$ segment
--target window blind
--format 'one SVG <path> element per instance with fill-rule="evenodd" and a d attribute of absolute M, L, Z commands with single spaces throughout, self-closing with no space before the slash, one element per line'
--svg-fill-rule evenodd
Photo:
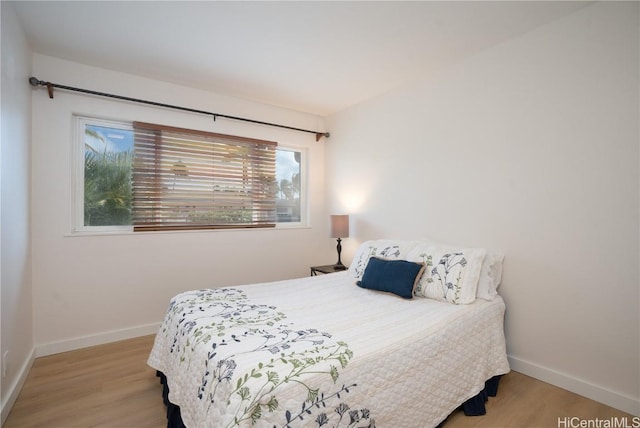
<path fill-rule="evenodd" d="M 277 143 L 273 142 L 138 122 L 134 122 L 134 156 L 132 180 L 133 188 L 133 231 L 179 230 L 200 229 L 274 227 L 276 215 L 276 186 L 275 164 Z"/>

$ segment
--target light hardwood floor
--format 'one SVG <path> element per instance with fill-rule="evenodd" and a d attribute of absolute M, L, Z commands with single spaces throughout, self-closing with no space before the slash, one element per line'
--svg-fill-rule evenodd
<path fill-rule="evenodd" d="M 153 335 L 40 358 L 35 361 L 24 386 L 3 428 L 59 427 L 72 428 L 104 427 L 123 428 L 158 428 L 166 426 L 165 409 L 161 397 L 161 387 L 153 369 L 146 365 L 146 360 L 153 343 Z M 468 417 L 459 412 L 452 414 L 445 423 L 444 428 L 456 428 L 469 427 L 486 428 L 515 427 L 520 428 L 559 427 L 558 418 L 578 417 L 586 420 L 620 418 L 626 417 L 629 425 L 633 426 L 633 416 L 553 386 L 516 372 L 511 372 L 502 378 L 497 396 L 489 399 L 486 416 Z M 424 428 L 417 427 L 379 427 L 384 428 Z M 571 427 L 568 423 L 560 426 Z"/>

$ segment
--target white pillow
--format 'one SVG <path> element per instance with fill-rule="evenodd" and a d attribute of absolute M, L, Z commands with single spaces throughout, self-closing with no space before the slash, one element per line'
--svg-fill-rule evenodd
<path fill-rule="evenodd" d="M 477 297 L 486 300 L 493 300 L 497 294 L 497 289 L 501 282 L 504 254 L 493 252 L 487 252 L 481 270 L 477 291 Z"/>
<path fill-rule="evenodd" d="M 428 243 L 420 243 L 413 248 L 408 255 L 408 260 L 425 264 L 426 268 L 415 289 L 415 295 L 455 304 L 469 304 L 475 300 L 482 267 L 486 254 L 486 250 L 479 248 L 456 248 Z"/>
<path fill-rule="evenodd" d="M 358 248 L 355 253 L 349 271 L 354 278 L 358 281 L 362 279 L 364 272 L 370 258 L 375 256 L 387 260 L 407 260 L 407 256 L 411 250 L 417 245 L 417 241 L 407 241 L 397 240 L 382 239 L 378 240 L 371 240 L 363 242 Z"/>
<path fill-rule="evenodd" d="M 479 298 L 490 301 L 494 299 L 497 294 L 497 290 L 501 282 L 503 267 L 504 253 L 487 250 L 485 258 L 482 266 L 477 289 L 476 297 Z M 419 242 L 444 247 L 453 250 L 457 248 L 455 245 L 439 242 L 431 238 L 423 238 Z"/>

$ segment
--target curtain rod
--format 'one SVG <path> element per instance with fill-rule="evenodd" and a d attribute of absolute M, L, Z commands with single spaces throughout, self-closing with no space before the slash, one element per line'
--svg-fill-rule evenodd
<path fill-rule="evenodd" d="M 321 132 L 261 121 L 211 112 L 207 111 L 178 106 L 140 99 L 106 93 L 57 84 L 46 81 L 40 80 L 35 77 L 30 77 L 29 82 L 33 87 L 42 86 L 46 86 L 48 91 L 49 98 L 53 99 L 53 88 L 55 88 L 111 98 L 149 105 L 160 107 L 173 109 L 212 116 L 215 121 L 218 117 L 228 119 L 281 128 L 302 132 L 315 134 L 317 142 L 323 137 L 328 138 L 331 134 L 328 132 Z"/>

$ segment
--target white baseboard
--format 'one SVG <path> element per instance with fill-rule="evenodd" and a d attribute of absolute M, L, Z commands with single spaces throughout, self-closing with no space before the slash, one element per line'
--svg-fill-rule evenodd
<path fill-rule="evenodd" d="M 60 341 L 37 345 L 35 349 L 35 356 L 40 357 L 84 348 L 104 344 L 138 337 L 147 335 L 156 334 L 161 324 L 162 323 L 154 323 L 125 329 L 117 330 L 80 337 Z"/>
<path fill-rule="evenodd" d="M 631 414 L 635 416 L 640 416 L 640 399 L 607 389 L 603 387 L 552 369 L 512 356 L 508 356 L 509 363 L 513 370 L 535 378 L 583 396 Z"/>
<path fill-rule="evenodd" d="M 0 426 L 4 424 L 25 382 L 35 359 L 35 347 L 21 366 L 16 379 L 10 387 L 7 394 L 2 397 L 1 407 Z"/>

